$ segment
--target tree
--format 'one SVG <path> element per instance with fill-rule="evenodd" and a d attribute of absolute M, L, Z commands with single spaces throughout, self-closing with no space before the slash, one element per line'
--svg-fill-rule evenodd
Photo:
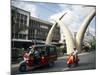
<path fill-rule="evenodd" d="M 92 49 L 94 49 L 95 51 L 96 47 L 96 39 L 94 38 L 91 42 Z"/>

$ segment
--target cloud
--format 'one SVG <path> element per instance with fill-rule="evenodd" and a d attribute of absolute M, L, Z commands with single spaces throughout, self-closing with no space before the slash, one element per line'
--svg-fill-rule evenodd
<path fill-rule="evenodd" d="M 53 15 L 53 11 L 50 15 L 50 13 L 52 11 L 48 10 L 52 8 L 52 7 L 55 8 L 55 7 L 53 7 L 54 6 L 50 7 L 47 11 L 47 9 L 43 7 L 48 6 L 48 5 L 41 6 L 37 6 L 36 4 L 23 1 L 10 1 L 13 3 L 11 5 L 15 6 L 22 9 L 30 12 L 31 13 L 31 17 L 32 16 L 40 18 L 42 15 L 42 19 L 45 17 L 50 16 L 48 20 L 50 21 L 50 19 L 59 19 L 57 18 L 62 17 L 60 16 L 66 12 L 68 13 L 63 17 L 63 19 L 62 20 L 65 25 L 68 26 L 72 33 L 73 32 L 77 32 L 81 24 L 86 16 L 90 13 L 93 8 L 94 10 L 94 7 L 91 7 L 82 5 L 78 5 L 64 4 L 58 4 L 56 8 L 57 9 L 58 8 L 58 10 L 62 10 L 58 13 L 54 13 Z M 90 25 L 89 28 L 91 33 L 94 34 L 95 34 L 95 28 Z M 41 13 L 41 11 L 45 12 L 45 13 Z M 46 12 L 48 14 L 45 14 Z M 92 24 L 94 24 L 93 22 Z"/>
<path fill-rule="evenodd" d="M 80 5 L 73 5 L 59 4 L 60 9 L 61 9 L 63 10 L 59 13 L 54 14 L 50 16 L 50 19 L 54 19 L 59 18 L 64 12 L 68 12 L 67 13 L 63 18 L 62 20 L 65 25 L 69 28 L 73 35 L 75 31 L 76 33 L 78 31 L 81 24 L 85 18 L 91 11 L 91 10 L 95 8 L 93 7 L 88 7 Z M 94 21 L 96 20 L 92 21 L 93 23 L 90 23 L 89 28 L 89 32 L 92 34 L 90 35 L 95 35 L 95 28 L 93 26 L 94 23 L 95 26 Z M 61 39 L 64 39 L 63 35 L 64 36 L 62 32 L 62 29 L 61 31 Z"/>
<path fill-rule="evenodd" d="M 76 16 L 72 15 L 73 13 L 71 11 L 67 10 L 65 11 L 61 11 L 61 12 L 54 14 L 50 16 L 50 19 L 58 19 L 66 12 L 68 13 L 62 18 L 62 21 L 68 23 L 68 24 L 73 21 L 75 20 Z"/>
<path fill-rule="evenodd" d="M 22 1 L 12 1 L 12 4 L 11 5 L 15 6 L 22 9 L 30 12 L 31 16 L 38 17 L 37 10 L 37 9 L 36 5 L 27 3 L 28 2 Z"/>
<path fill-rule="evenodd" d="M 50 16 L 50 19 L 54 19 L 59 18 L 64 12 L 68 12 L 67 13 L 62 20 L 65 25 L 66 25 L 73 31 L 77 31 L 84 19 L 91 11 L 91 10 L 95 8 L 93 7 L 88 7 L 80 5 L 69 5 L 63 4 L 59 4 L 59 5 L 62 10 L 60 13 L 57 13 Z M 74 29 L 75 30 L 73 30 L 73 29 Z"/>

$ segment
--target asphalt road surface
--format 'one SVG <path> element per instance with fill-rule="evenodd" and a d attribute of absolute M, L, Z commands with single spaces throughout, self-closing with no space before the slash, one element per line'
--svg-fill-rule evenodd
<path fill-rule="evenodd" d="M 68 71 L 81 70 L 85 70 L 96 69 L 96 55 L 95 51 L 91 51 L 91 52 L 79 54 L 80 62 L 79 60 L 79 65 L 77 67 L 69 68 L 67 67 L 66 60 L 66 56 L 59 57 L 57 61 L 56 61 L 54 66 L 53 67 L 49 67 L 45 66 L 46 67 L 41 67 L 37 68 L 32 71 L 24 72 L 19 72 L 18 70 L 18 66 L 19 68 L 18 64 L 14 65 L 11 66 L 11 73 L 12 75 L 17 74 L 26 74 L 39 73 L 53 72 L 61 72 Z"/>

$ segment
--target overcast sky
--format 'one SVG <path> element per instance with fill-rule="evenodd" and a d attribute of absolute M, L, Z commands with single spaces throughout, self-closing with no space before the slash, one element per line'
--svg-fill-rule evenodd
<path fill-rule="evenodd" d="M 51 21 L 53 19 L 61 17 L 59 16 L 61 15 L 65 12 L 67 12 L 67 16 L 66 14 L 62 20 L 64 24 L 68 26 L 72 33 L 73 32 L 77 32 L 77 31 L 79 28 L 85 17 L 90 13 L 92 9 L 95 9 L 95 7 L 90 6 L 78 5 L 64 4 L 48 3 L 31 2 L 27 1 L 28 2 L 24 1 L 17 1 L 13 0 L 11 3 L 11 5 L 15 6 L 28 11 L 31 13 L 31 16 L 39 18 L 44 20 Z M 91 32 L 94 36 L 95 35 L 95 31 L 96 23 L 95 24 L 96 20 L 96 17 L 94 17 L 90 24 L 88 28 L 89 28 L 90 34 Z"/>

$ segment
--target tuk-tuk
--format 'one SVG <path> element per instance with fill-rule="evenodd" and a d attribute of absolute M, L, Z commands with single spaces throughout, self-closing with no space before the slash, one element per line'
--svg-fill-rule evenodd
<path fill-rule="evenodd" d="M 23 72 L 26 71 L 34 69 L 34 68 L 47 65 L 52 66 L 54 65 L 54 61 L 58 60 L 57 59 L 57 55 L 56 46 L 52 45 L 35 45 L 33 50 L 28 51 L 24 52 L 23 57 L 24 60 L 20 62 L 19 71 Z"/>

